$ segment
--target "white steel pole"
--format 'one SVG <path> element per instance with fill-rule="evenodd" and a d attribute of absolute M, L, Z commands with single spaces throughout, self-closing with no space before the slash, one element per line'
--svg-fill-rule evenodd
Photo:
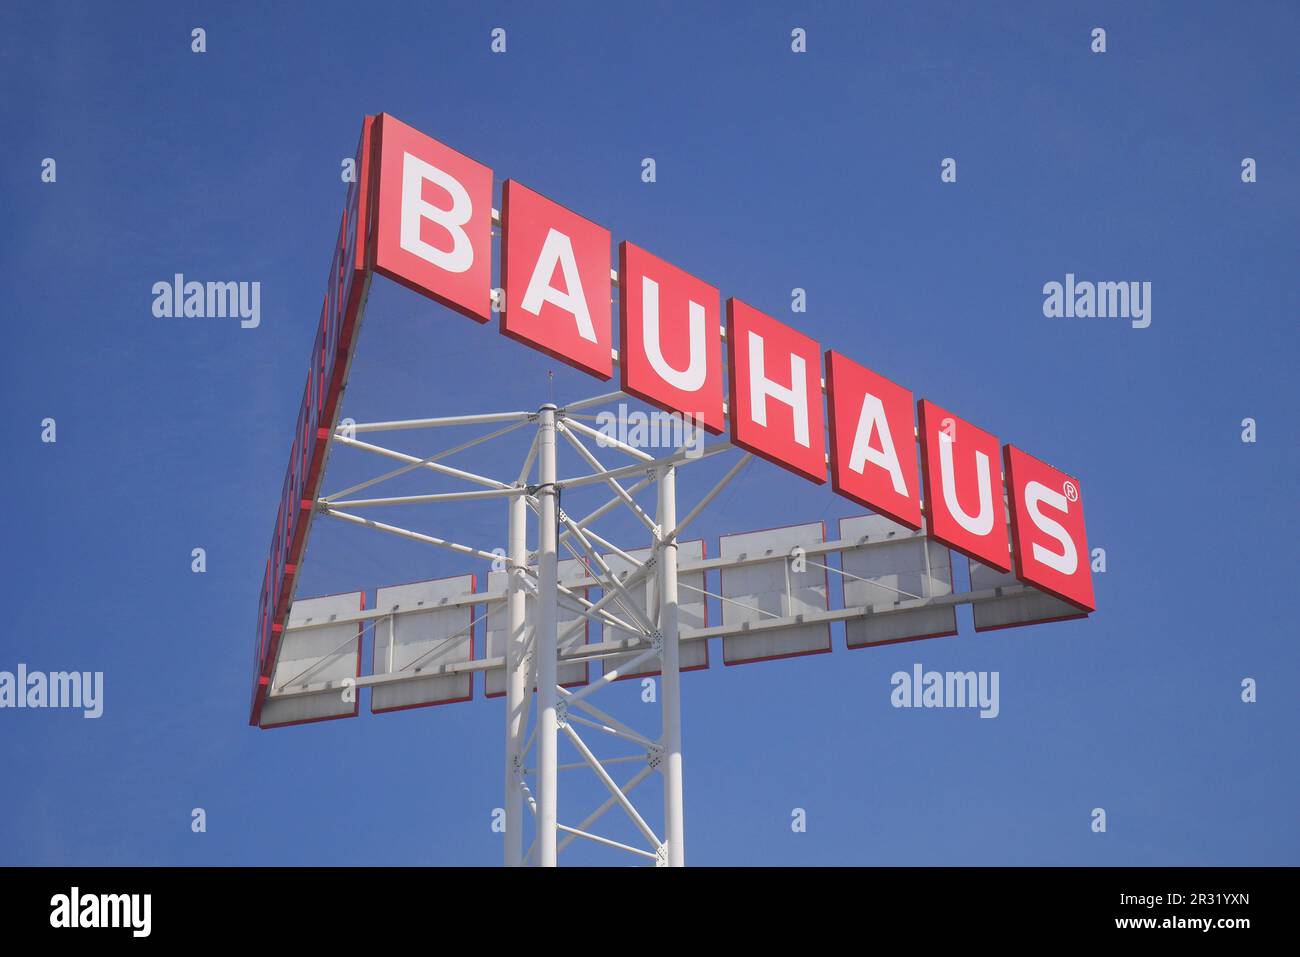
<path fill-rule="evenodd" d="M 505 793 L 506 826 L 505 843 L 505 866 L 515 867 L 522 865 L 523 847 L 523 816 L 522 771 L 524 759 L 521 749 L 528 702 L 525 624 L 526 620 L 524 583 L 526 554 L 526 493 L 520 488 L 520 494 L 510 499 L 507 544 L 508 571 L 506 664 L 507 690 Z"/>
<path fill-rule="evenodd" d="M 548 403 L 540 408 L 538 418 L 538 502 L 539 506 L 537 627 L 534 643 L 535 647 L 538 701 L 537 770 L 538 799 L 536 848 L 538 866 L 554 866 L 557 862 L 557 642 L 558 620 L 556 462 L 555 434 L 556 406 Z"/>
<path fill-rule="evenodd" d="M 661 670 L 662 674 L 663 757 L 661 766 L 664 777 L 665 841 L 669 867 L 680 867 L 685 865 L 682 750 L 678 618 L 678 589 L 677 582 L 678 544 L 675 536 L 662 543 L 659 565 L 659 627 L 662 638 Z M 661 536 L 672 535 L 676 528 L 675 466 L 667 465 L 659 472 L 657 517 Z"/>

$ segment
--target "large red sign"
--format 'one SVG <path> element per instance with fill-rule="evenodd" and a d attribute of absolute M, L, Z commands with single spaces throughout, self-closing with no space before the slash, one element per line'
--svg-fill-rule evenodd
<path fill-rule="evenodd" d="M 833 350 L 825 353 L 825 387 L 819 343 L 737 299 L 728 299 L 724 369 L 719 290 L 627 241 L 619 244 L 619 353 L 612 342 L 610 232 L 514 181 L 506 181 L 502 199 L 502 333 L 597 377 L 608 380 L 617 354 L 621 389 L 669 412 L 690 416 L 716 434 L 730 428 L 731 441 L 818 484 L 827 481 L 826 420 L 830 429 L 829 471 L 835 492 L 914 529 L 926 524 L 929 536 L 1003 573 L 1012 568 L 999 439 L 925 400 L 919 403 L 920 476 L 910 392 Z M 482 323 L 491 312 L 493 171 L 386 114 L 366 119 L 356 157 L 357 181 L 349 187 L 292 444 L 261 593 L 252 722 L 257 723 L 272 675 L 356 338 L 367 283 L 374 270 Z M 1015 571 L 1020 580 L 1090 612 L 1095 606 L 1078 480 L 1008 445 L 1005 456 Z"/>
<path fill-rule="evenodd" d="M 734 298 L 727 301 L 727 339 L 729 362 L 729 416 L 733 443 L 819 484 L 826 482 L 826 469 L 819 347 L 815 341 Z"/>
<path fill-rule="evenodd" d="M 921 503 L 916 466 L 912 392 L 831 350 L 826 352 L 826 386 L 829 417 L 831 479 L 834 491 L 912 529 L 921 528 Z"/>
<path fill-rule="evenodd" d="M 485 322 L 490 318 L 492 179 L 492 170 L 385 114 L 380 119 L 376 237 L 374 264 L 376 271 L 478 321 Z"/>
<path fill-rule="evenodd" d="M 690 416 L 716 435 L 725 428 L 723 405 L 724 379 L 721 357 L 720 297 L 717 289 L 627 241 L 619 245 L 619 305 L 621 390 L 668 411 Z"/>
<path fill-rule="evenodd" d="M 501 274 L 504 282 L 505 306 L 501 321 L 502 333 L 605 381 L 612 377 L 611 266 L 610 232 L 512 180 L 503 186 L 502 222 L 503 226 Z"/>
<path fill-rule="evenodd" d="M 1080 486 L 1078 480 L 1008 444 L 1005 448 L 1006 484 L 1010 503 L 1012 538 L 1014 545 L 1016 573 L 1020 580 L 1069 602 L 1088 612 L 1096 609 L 1084 523 Z"/>
<path fill-rule="evenodd" d="M 919 403 L 920 441 L 924 495 L 931 536 L 973 559 L 1005 572 L 1010 570 L 1006 513 L 999 466 L 1000 448 L 997 438 L 926 400 Z"/>

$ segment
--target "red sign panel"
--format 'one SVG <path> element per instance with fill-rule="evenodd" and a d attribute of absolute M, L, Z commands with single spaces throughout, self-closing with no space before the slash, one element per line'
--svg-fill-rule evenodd
<path fill-rule="evenodd" d="M 1012 538 L 1014 544 L 1016 575 L 1022 582 L 1040 589 L 1090 612 L 1096 608 L 1090 568 L 1080 487 L 1078 480 L 1008 444 L 1005 448 L 1006 485 L 1010 502 Z"/>
<path fill-rule="evenodd" d="M 492 170 L 387 115 L 380 116 L 377 220 L 374 268 L 382 274 L 482 323 L 490 319 Z"/>
<path fill-rule="evenodd" d="M 921 500 L 916 464 L 913 393 L 830 349 L 825 354 L 832 488 L 838 493 L 914 530 L 921 527 Z"/>
<path fill-rule="evenodd" d="M 506 295 L 500 328 L 502 333 L 605 381 L 612 377 L 611 265 L 610 232 L 514 181 L 508 180 L 503 186 L 501 274 Z"/>
<path fill-rule="evenodd" d="M 727 339 L 729 362 L 729 416 L 733 443 L 818 484 L 826 482 L 824 423 L 820 375 L 820 352 L 817 342 L 732 297 L 727 302 Z"/>
<path fill-rule="evenodd" d="M 723 378 L 721 355 L 720 298 L 717 289 L 626 241 L 619 246 L 620 306 L 620 350 L 621 390 L 666 410 L 690 416 L 716 435 L 724 431 Z"/>
<path fill-rule="evenodd" d="M 348 190 L 345 208 L 329 270 L 323 308 L 308 367 L 303 395 L 290 446 L 290 452 L 259 603 L 254 687 L 250 723 L 258 724 L 278 652 L 319 487 L 327 445 L 338 415 L 338 403 L 353 351 L 367 276 L 367 239 L 370 227 L 374 118 L 366 117 L 355 160 L 356 178 Z"/>
<path fill-rule="evenodd" d="M 965 555 L 1004 572 L 1011 570 L 1005 508 L 1000 476 L 998 439 L 926 400 L 919 402 L 920 435 L 924 499 L 929 521 L 929 534 Z"/>

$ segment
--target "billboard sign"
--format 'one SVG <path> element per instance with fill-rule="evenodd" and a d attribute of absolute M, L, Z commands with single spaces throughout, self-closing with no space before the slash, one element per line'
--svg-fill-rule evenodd
<path fill-rule="evenodd" d="M 718 289 L 626 240 L 618 245 L 618 343 L 612 342 L 610 232 L 512 179 L 503 184 L 501 217 L 502 334 L 604 380 L 618 363 L 620 390 L 729 436 L 733 443 L 820 485 L 830 477 L 835 492 L 909 529 L 927 528 L 930 536 L 998 574 L 1009 573 L 1083 615 L 1095 608 L 1078 480 L 1010 445 L 1004 451 L 998 438 L 929 401 L 919 402 L 914 436 L 911 392 L 831 349 L 823 353 L 818 342 L 736 298 L 727 299 L 724 334 Z M 483 324 L 491 314 L 493 170 L 387 114 L 366 118 L 356 156 L 357 181 L 349 187 L 266 565 L 258 617 L 251 723 L 257 724 L 284 631 L 371 274 L 375 271 Z M 769 642 L 752 636 L 731 646 L 737 661 Z M 738 591 L 760 587 L 731 576 Z M 798 644 L 775 642 L 784 653 Z"/>

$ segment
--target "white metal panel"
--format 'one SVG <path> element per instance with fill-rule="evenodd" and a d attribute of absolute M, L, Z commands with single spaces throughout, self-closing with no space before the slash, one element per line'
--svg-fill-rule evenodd
<path fill-rule="evenodd" d="M 504 657 L 507 628 L 507 613 L 506 602 L 493 603 L 486 621 L 486 643 L 485 658 Z M 557 575 L 559 582 L 586 599 L 590 589 L 572 584 L 590 577 L 583 562 L 575 558 L 557 562 Z M 562 687 L 573 687 L 586 684 L 588 680 L 588 664 L 584 662 L 569 662 L 558 665 L 557 680 Z M 561 634 L 573 622 L 583 617 L 579 610 L 581 606 L 571 597 L 561 592 L 558 597 L 558 629 Z M 506 676 L 503 668 L 494 668 L 485 672 L 486 694 L 489 698 L 503 696 L 506 688 Z M 559 647 L 560 652 L 572 650 L 587 643 L 590 626 L 580 629 Z M 489 572 L 488 591 L 492 593 L 504 592 L 508 584 L 508 572 Z M 536 619 L 536 600 L 533 594 L 529 592 L 525 605 L 525 625 L 531 635 Z"/>
<path fill-rule="evenodd" d="M 1018 594 L 972 604 L 976 632 L 1061 620 L 1086 617 L 1077 607 L 1029 586 L 1023 586 L 1025 590 Z M 975 591 L 1001 587 L 1022 587 L 1022 583 L 1011 573 L 1004 573 L 968 558 L 971 589 Z"/>
<path fill-rule="evenodd" d="M 820 522 L 720 537 L 720 557 L 771 556 L 771 560 L 733 568 L 723 568 L 720 573 L 723 624 L 737 625 L 827 610 L 827 571 L 810 563 L 802 572 L 792 571 L 788 558 L 794 546 L 818 544 L 824 541 L 824 525 Z M 820 623 L 723 637 L 723 662 L 728 665 L 831 651 L 830 624 Z"/>
<path fill-rule="evenodd" d="M 707 626 L 707 605 L 703 591 L 705 587 L 705 572 L 678 573 L 678 629 L 701 628 Z M 635 600 L 633 605 L 655 621 L 659 602 L 658 575 L 652 571 L 642 583 L 629 589 Z M 679 671 L 701 670 L 709 667 L 708 640 L 698 640 L 679 644 Z M 702 560 L 706 554 L 703 539 L 678 543 L 678 562 Z M 656 660 L 647 660 L 636 670 L 620 672 L 622 677 L 658 676 L 662 672 Z M 620 555 L 610 554 L 602 556 L 613 571 L 621 576 L 635 567 Z M 641 637 L 614 626 L 604 625 L 602 640 L 606 642 Z M 641 655 L 641 650 L 603 659 L 604 671 L 608 671 Z M 626 550 L 632 558 L 642 562 L 653 553 L 651 548 Z M 616 601 L 607 607 L 613 615 L 633 623 Z"/>
<path fill-rule="evenodd" d="M 376 674 L 411 675 L 449 664 L 473 660 L 472 606 L 465 604 L 440 607 L 446 600 L 475 592 L 475 576 L 466 575 L 379 588 L 376 593 L 376 610 L 408 612 L 412 609 L 428 609 L 376 620 L 372 672 Z M 468 700 L 472 695 L 472 674 L 437 674 L 374 686 L 371 690 L 371 711 L 377 713 Z"/>
<path fill-rule="evenodd" d="M 295 600 L 291 606 L 272 679 L 272 692 L 265 701 L 261 714 L 260 727 L 265 728 L 334 718 L 351 717 L 358 713 L 357 690 L 352 688 L 353 701 L 345 701 L 341 689 L 285 696 L 276 695 L 283 685 L 312 684 L 340 681 L 347 677 L 359 677 L 362 625 L 354 621 L 297 631 L 294 627 L 326 621 L 338 615 L 353 615 L 364 607 L 364 595 L 360 591 L 342 594 Z"/>
<path fill-rule="evenodd" d="M 845 608 L 870 606 L 878 611 L 890 610 L 900 602 L 952 594 L 951 555 L 947 547 L 936 541 L 926 538 L 883 516 L 873 514 L 840 519 L 839 538 L 861 543 L 861 547 L 844 549 L 840 552 Z M 957 631 L 955 606 L 946 606 L 899 611 L 846 621 L 847 646 L 853 648 L 904 640 L 955 635 Z"/>

